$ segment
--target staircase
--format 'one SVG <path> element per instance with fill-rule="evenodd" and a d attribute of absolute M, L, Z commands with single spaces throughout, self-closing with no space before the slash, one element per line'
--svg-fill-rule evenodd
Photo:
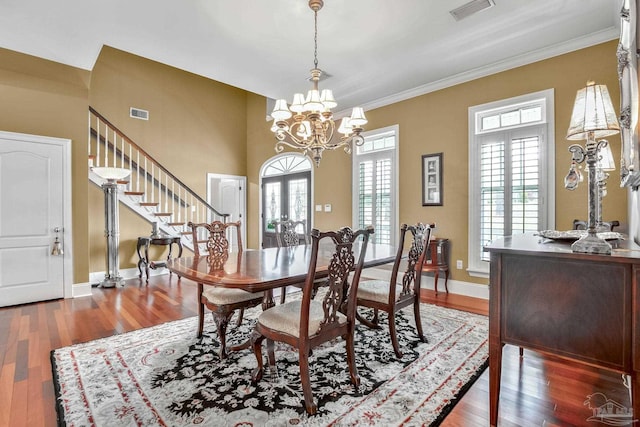
<path fill-rule="evenodd" d="M 118 200 L 151 223 L 157 223 L 158 229 L 167 235 L 181 235 L 182 245 L 193 250 L 192 233 L 187 225 L 189 221 L 196 223 L 218 220 L 224 222 L 231 220 L 229 216 L 218 211 L 178 179 L 146 152 L 95 110 L 89 106 L 89 128 L 88 143 L 89 179 L 100 187 L 103 181 L 92 171 L 92 167 L 115 167 L 128 169 L 131 173 L 126 181 L 117 181 L 123 188 Z"/>

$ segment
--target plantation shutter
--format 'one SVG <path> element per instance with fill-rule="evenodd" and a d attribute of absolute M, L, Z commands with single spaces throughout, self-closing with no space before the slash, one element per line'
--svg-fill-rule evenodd
<path fill-rule="evenodd" d="M 541 128 L 535 127 L 526 134 L 522 131 L 512 132 L 501 132 L 481 138 L 480 159 L 480 246 L 481 259 L 487 261 L 490 256 L 482 251 L 482 247 L 494 239 L 515 234 L 539 230 L 541 210 L 540 195 L 540 187 L 542 174 L 540 157 L 542 140 Z"/>

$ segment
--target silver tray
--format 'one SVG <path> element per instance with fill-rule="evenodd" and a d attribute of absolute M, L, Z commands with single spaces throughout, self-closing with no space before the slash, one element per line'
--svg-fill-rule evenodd
<path fill-rule="evenodd" d="M 587 234 L 587 230 L 569 230 L 565 231 L 549 230 L 538 231 L 537 235 L 548 239 L 557 240 L 563 240 L 572 241 L 577 240 Z M 596 234 L 600 237 L 605 240 L 624 240 L 623 235 L 617 232 L 601 232 Z"/>

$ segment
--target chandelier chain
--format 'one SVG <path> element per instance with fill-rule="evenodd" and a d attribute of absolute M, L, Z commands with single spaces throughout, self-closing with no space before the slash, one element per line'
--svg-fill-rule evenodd
<path fill-rule="evenodd" d="M 317 50 L 317 34 L 318 34 L 317 17 L 318 13 L 316 9 L 314 12 L 314 68 L 318 69 Z"/>

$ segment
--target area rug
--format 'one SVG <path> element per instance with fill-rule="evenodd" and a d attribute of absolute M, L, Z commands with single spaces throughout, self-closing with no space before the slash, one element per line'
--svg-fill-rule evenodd
<path fill-rule="evenodd" d="M 357 389 L 351 385 L 347 368 L 344 342 L 340 339 L 314 350 L 310 360 L 312 390 L 318 405 L 318 414 L 309 417 L 305 412 L 297 362 L 297 352 L 284 344 L 276 348 L 277 368 L 265 372 L 263 379 L 255 385 L 251 383 L 251 371 L 257 365 L 251 349 L 231 353 L 228 359 L 220 361 L 218 357 L 218 342 L 211 316 L 206 316 L 205 337 L 196 339 L 197 318 L 190 318 L 55 350 L 51 354 L 56 392 L 59 426 L 183 426 L 194 425 L 217 426 L 347 426 L 438 425 L 456 402 L 488 365 L 488 317 L 425 304 L 421 305 L 421 314 L 423 327 L 429 343 L 420 342 L 415 332 L 412 311 L 403 311 L 398 318 L 398 334 L 404 358 L 396 360 L 386 327 L 375 331 L 358 324 L 356 332 L 356 355 L 361 384 Z M 229 327 L 229 344 L 240 342 L 248 336 L 259 312 L 258 308 L 245 312 L 245 319 L 239 327 Z"/>

